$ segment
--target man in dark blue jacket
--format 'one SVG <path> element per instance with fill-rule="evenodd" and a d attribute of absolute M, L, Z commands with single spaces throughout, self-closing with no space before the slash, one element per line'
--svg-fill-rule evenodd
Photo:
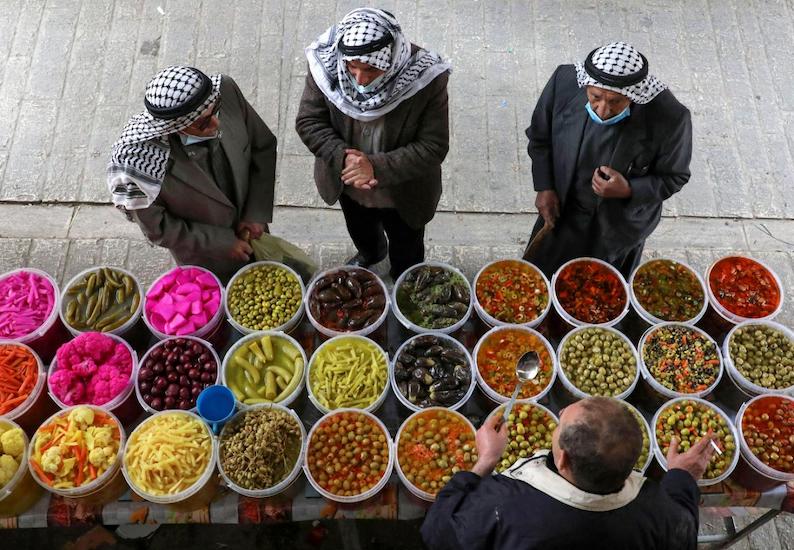
<path fill-rule="evenodd" d="M 668 471 L 659 484 L 632 470 L 641 452 L 642 438 L 639 426 L 629 410 L 618 401 L 606 398 L 588 398 L 563 409 L 558 427 L 553 434 L 552 449 L 519 461 L 501 474 L 491 475 L 507 444 L 507 429 L 505 424 L 497 431 L 494 417 L 477 431 L 478 460 L 471 472 L 458 472 L 440 492 L 423 523 L 422 535 L 427 546 L 434 550 L 466 549 L 547 550 L 571 548 L 646 549 L 695 549 L 697 544 L 699 491 L 696 482 L 703 474 L 712 454 L 710 433 L 684 453 L 678 454 L 678 443 L 674 438 L 667 457 Z"/>

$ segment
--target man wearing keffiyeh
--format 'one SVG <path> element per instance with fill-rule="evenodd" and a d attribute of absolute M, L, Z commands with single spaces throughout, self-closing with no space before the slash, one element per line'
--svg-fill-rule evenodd
<path fill-rule="evenodd" d="M 251 259 L 252 250 L 245 237 L 259 238 L 272 218 L 276 157 L 276 138 L 245 98 L 232 78 L 220 74 L 209 77 L 198 69 L 184 66 L 170 66 L 156 74 L 146 87 L 144 99 L 146 110 L 131 118 L 112 148 L 107 181 L 113 203 L 140 226 L 144 234 L 152 243 L 169 249 L 178 263 L 204 266 L 225 280 Z"/>
<path fill-rule="evenodd" d="M 663 201 L 679 191 L 689 180 L 692 149 L 692 130 L 690 113 L 657 78 L 650 74 L 647 59 L 629 44 L 618 42 L 594 49 L 581 64 L 559 66 L 543 90 L 526 133 L 529 139 L 528 152 L 532 160 L 532 175 L 539 215 L 524 258 L 539 266 L 549 278 L 562 264 L 576 257 L 595 257 L 609 262 L 628 278 L 640 260 L 645 241 L 660 221 Z M 549 226 L 536 244 L 531 242 L 544 226 Z"/>
<path fill-rule="evenodd" d="M 360 8 L 348 13 L 340 23 L 331 27 L 306 48 L 309 70 L 296 122 L 296 129 L 302 140 L 316 157 L 314 175 L 319 194 L 329 204 L 340 201 L 349 233 L 358 251 L 348 264 L 367 267 L 389 256 L 393 278 L 424 259 L 424 227 L 433 218 L 441 193 L 441 165 L 447 153 L 449 140 L 447 82 L 451 66 L 437 55 L 407 42 L 394 15 L 380 9 Z"/>

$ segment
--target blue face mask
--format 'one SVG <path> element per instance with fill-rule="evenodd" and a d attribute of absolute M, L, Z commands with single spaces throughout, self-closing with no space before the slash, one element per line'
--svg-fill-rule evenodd
<path fill-rule="evenodd" d="M 585 103 L 585 108 L 589 115 L 592 121 L 600 125 L 613 125 L 630 116 L 630 104 L 622 111 L 618 114 L 606 120 L 602 120 L 596 112 L 592 108 L 589 102 Z"/>
<path fill-rule="evenodd" d="M 367 94 L 372 92 L 380 83 L 384 79 L 385 73 L 377 77 L 367 85 L 360 85 L 352 74 L 348 72 L 348 75 L 351 83 L 360 94 Z"/>
<path fill-rule="evenodd" d="M 219 134 L 212 136 L 203 137 L 186 134 L 180 134 L 180 138 L 183 144 L 183 145 L 187 146 L 198 143 L 218 138 Z"/>

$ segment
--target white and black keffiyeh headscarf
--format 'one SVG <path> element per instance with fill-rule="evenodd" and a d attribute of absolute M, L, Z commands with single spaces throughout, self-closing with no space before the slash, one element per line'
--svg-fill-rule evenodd
<path fill-rule="evenodd" d="M 151 205 L 158 196 L 165 174 L 170 151 L 168 135 L 181 131 L 193 124 L 220 96 L 221 74 L 209 77 L 198 69 L 184 66 L 172 66 L 164 69 L 152 78 L 146 88 L 144 102 L 147 110 L 131 118 L 127 123 L 120 138 L 113 145 L 107 171 L 107 184 L 112 196 L 113 204 L 128 210 L 144 209 Z"/>
<path fill-rule="evenodd" d="M 374 120 L 386 114 L 422 89 L 440 74 L 451 70 L 451 65 L 435 53 L 421 49 L 412 55 L 410 42 L 405 39 L 400 26 L 392 14 L 382 10 L 371 8 L 359 8 L 348 13 L 340 23 L 331 27 L 305 49 L 312 76 L 323 94 L 346 115 L 361 121 Z M 362 95 L 352 83 L 346 66 L 349 60 L 357 60 L 375 67 L 385 72 L 378 85 L 370 92 Z"/>
<path fill-rule="evenodd" d="M 648 73 L 648 60 L 632 46 L 623 42 L 616 42 L 594 49 L 587 57 L 584 62 L 576 64 L 577 81 L 580 88 L 589 85 L 621 93 L 637 104 L 645 104 L 651 101 L 661 92 L 666 89 L 666 85 Z"/>

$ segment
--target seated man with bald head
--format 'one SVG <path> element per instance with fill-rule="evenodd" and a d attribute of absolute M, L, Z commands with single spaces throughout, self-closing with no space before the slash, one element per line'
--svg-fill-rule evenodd
<path fill-rule="evenodd" d="M 559 427 L 554 431 L 551 451 L 541 451 L 529 458 L 521 459 L 501 474 L 491 475 L 507 444 L 507 429 L 505 424 L 497 430 L 498 417 L 492 417 L 477 432 L 478 461 L 471 472 L 460 472 L 441 490 L 422 527 L 422 537 L 430 549 L 561 549 L 565 548 L 654 549 L 694 549 L 697 543 L 699 490 L 696 482 L 703 474 L 712 454 L 709 434 L 685 453 L 678 454 L 678 442 L 673 440 L 667 457 L 669 469 L 659 484 L 632 470 L 642 450 L 642 433 L 632 413 L 617 400 L 598 397 L 580 401 L 561 410 Z"/>

